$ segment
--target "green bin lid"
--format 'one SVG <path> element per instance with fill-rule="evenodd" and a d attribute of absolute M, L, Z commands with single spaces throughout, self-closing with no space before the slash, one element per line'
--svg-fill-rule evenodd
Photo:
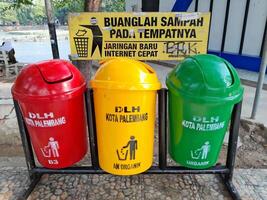
<path fill-rule="evenodd" d="M 206 101 L 232 101 L 235 103 L 239 102 L 242 98 L 243 92 L 243 88 L 241 85 L 239 77 L 235 69 L 230 63 L 223 59 L 214 55 L 202 54 L 190 57 L 185 59 L 174 68 L 168 75 L 166 80 L 166 84 L 171 93 L 178 93 L 182 96 Z"/>

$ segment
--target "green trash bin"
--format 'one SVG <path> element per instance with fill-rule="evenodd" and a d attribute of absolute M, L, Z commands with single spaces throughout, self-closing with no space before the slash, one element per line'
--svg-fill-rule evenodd
<path fill-rule="evenodd" d="M 174 160 L 181 165 L 189 168 L 198 169 L 204 169 L 215 165 L 217 161 L 225 134 L 227 130 L 234 105 L 242 100 L 243 92 L 243 88 L 241 85 L 240 80 L 236 71 L 230 63 L 219 57 L 212 55 L 198 55 L 189 57 L 182 61 L 173 71 L 169 73 L 166 80 L 166 84 L 169 90 L 168 94 L 169 112 L 169 153 Z"/>

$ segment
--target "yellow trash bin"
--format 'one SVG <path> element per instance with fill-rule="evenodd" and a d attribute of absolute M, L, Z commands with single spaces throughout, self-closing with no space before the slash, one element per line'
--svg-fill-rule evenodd
<path fill-rule="evenodd" d="M 114 58 L 106 61 L 102 61 L 101 66 L 90 83 L 94 93 L 94 105 L 95 109 L 98 147 L 99 161 L 100 167 L 105 171 L 117 175 L 131 175 L 140 173 L 145 171 L 151 167 L 153 158 L 153 146 L 154 134 L 155 116 L 156 98 L 157 90 L 160 89 L 161 85 L 153 68 L 144 63 L 130 59 L 120 58 Z"/>

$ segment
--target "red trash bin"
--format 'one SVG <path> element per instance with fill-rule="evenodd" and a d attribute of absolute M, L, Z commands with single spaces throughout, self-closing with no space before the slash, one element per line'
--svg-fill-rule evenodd
<path fill-rule="evenodd" d="M 81 160 L 87 152 L 88 145 L 86 127 L 84 99 L 84 93 L 86 89 L 86 83 L 80 72 L 69 62 L 62 60 L 51 60 L 29 65 L 22 69 L 12 88 L 12 94 L 14 99 L 18 101 L 24 120 L 26 124 L 35 153 L 40 164 L 48 168 L 63 168 L 68 167 Z"/>

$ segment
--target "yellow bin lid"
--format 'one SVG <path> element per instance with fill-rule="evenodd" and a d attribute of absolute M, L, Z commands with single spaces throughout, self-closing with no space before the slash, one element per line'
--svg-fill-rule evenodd
<path fill-rule="evenodd" d="M 92 88 L 120 89 L 127 90 L 157 90 L 161 88 L 161 84 L 154 69 L 148 65 L 142 62 L 126 58 L 115 58 L 111 59 L 103 60 L 100 63 L 101 65 L 93 78 L 90 82 Z"/>

